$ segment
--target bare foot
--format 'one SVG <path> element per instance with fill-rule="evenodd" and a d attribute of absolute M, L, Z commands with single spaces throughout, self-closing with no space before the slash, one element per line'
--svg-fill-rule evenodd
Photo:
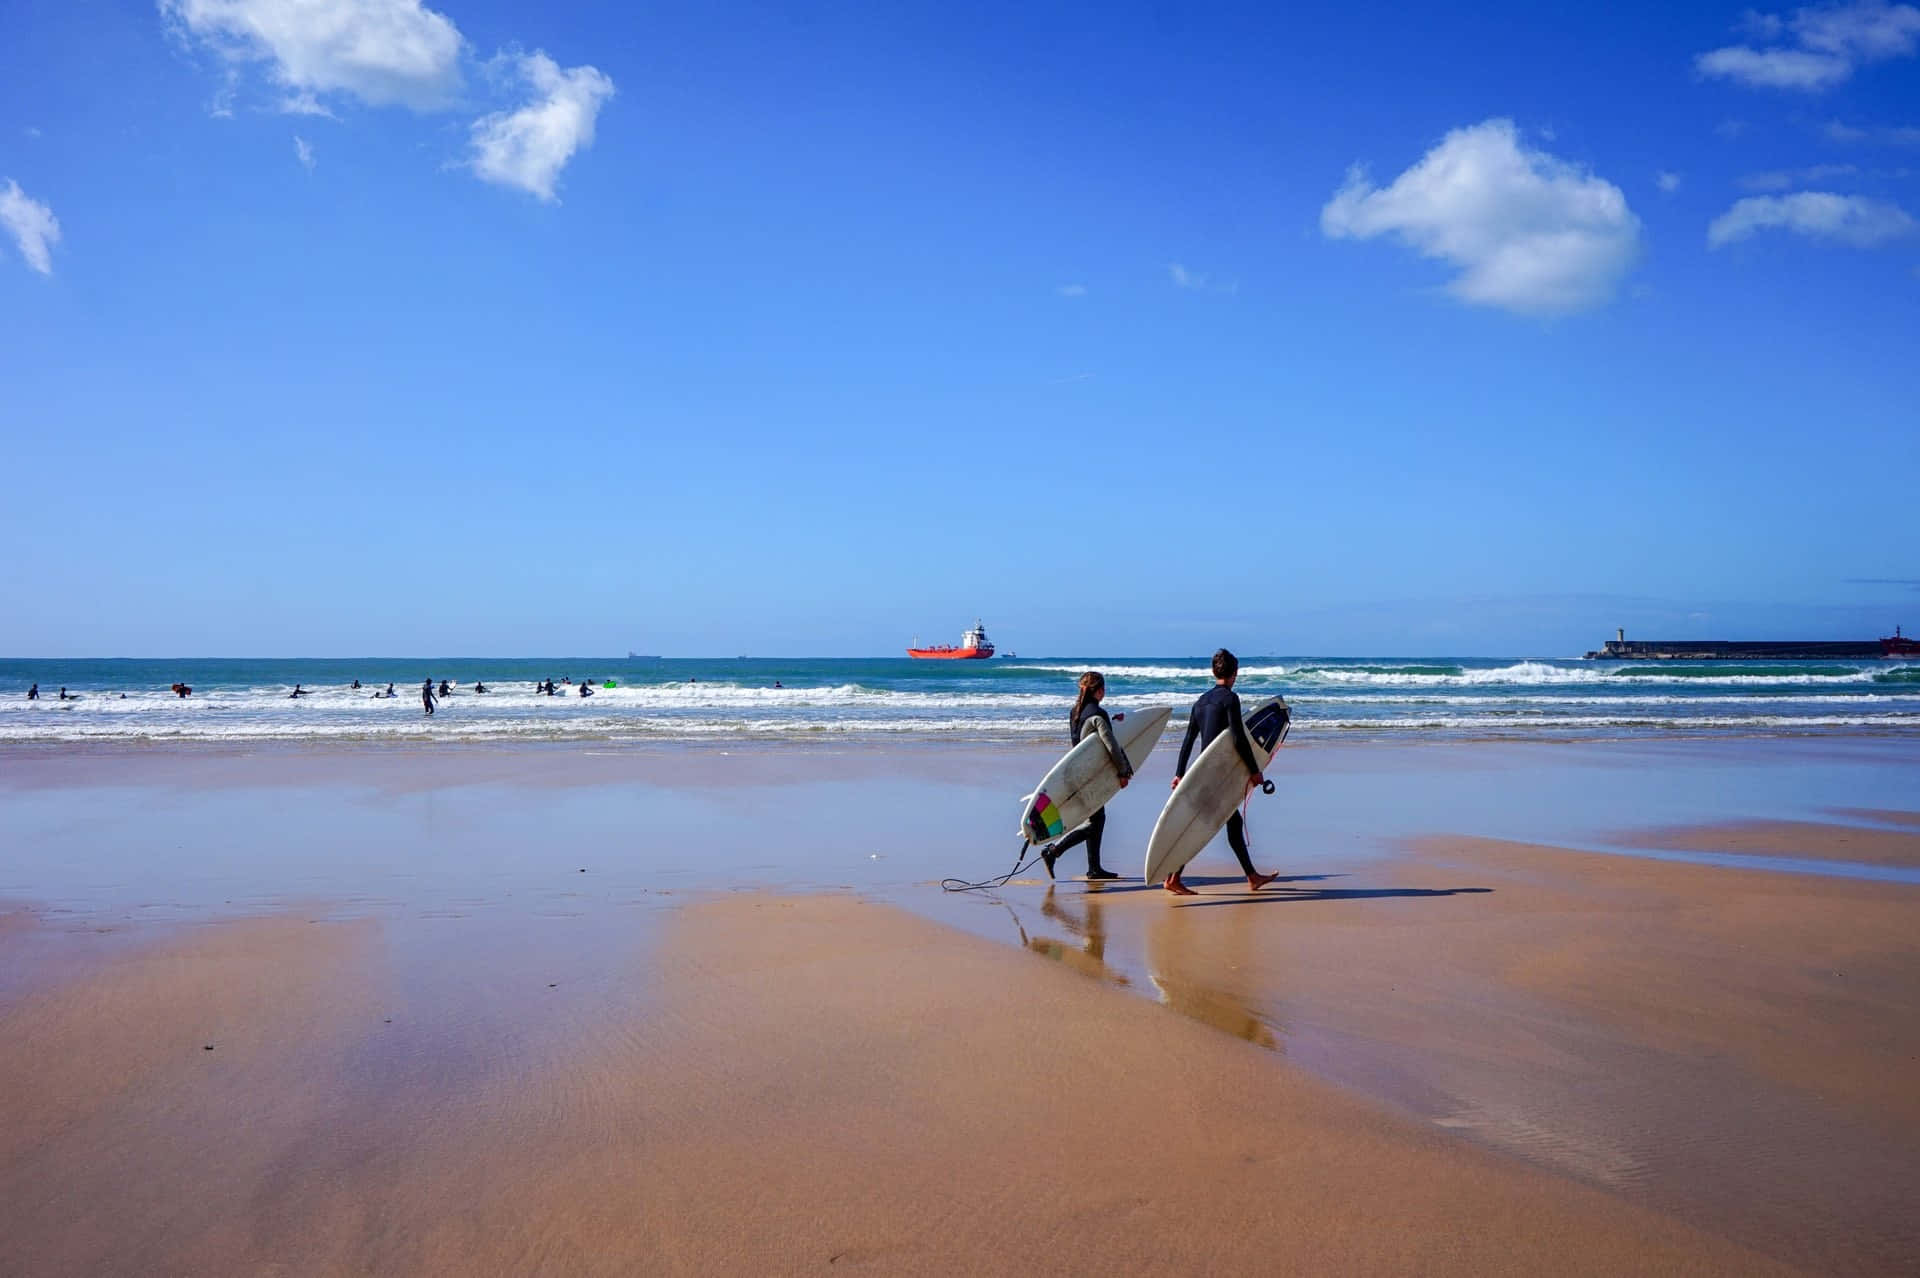
<path fill-rule="evenodd" d="M 1168 876 L 1164 882 L 1164 889 L 1171 893 L 1183 896 L 1194 896 L 1198 894 L 1184 884 L 1177 873 Z"/>
<path fill-rule="evenodd" d="M 1248 880 L 1250 887 L 1250 891 L 1256 891 L 1276 880 L 1279 876 L 1277 872 L 1262 874 L 1256 873 L 1249 876 Z"/>

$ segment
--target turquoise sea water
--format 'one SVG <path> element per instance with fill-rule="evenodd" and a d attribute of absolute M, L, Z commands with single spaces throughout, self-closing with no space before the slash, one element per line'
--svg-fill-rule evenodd
<path fill-rule="evenodd" d="M 893 659 L 483 658 L 0 660 L 0 741 L 505 739 L 950 738 L 977 740 L 1041 739 L 1060 735 L 1079 671 L 1105 671 L 1113 710 L 1172 703 L 1178 727 L 1187 705 L 1210 684 L 1205 657 L 1008 659 L 943 663 Z M 1920 734 L 1920 663 L 1877 661 L 1800 663 L 1645 663 L 1503 658 L 1460 659 L 1255 657 L 1244 659 L 1239 690 L 1249 702 L 1281 694 L 1296 708 L 1294 744 L 1319 736 L 1407 739 L 1600 739 L 1680 735 Z M 457 686 L 431 719 L 422 713 L 418 686 L 427 677 Z M 543 678 L 575 680 L 553 698 L 532 691 Z M 176 680 L 193 686 L 192 697 L 179 699 L 168 688 Z M 398 695 L 390 701 L 372 696 L 391 681 Z M 576 684 L 591 679 L 596 695 L 581 699 Z M 314 694 L 290 700 L 296 681 Z M 24 699 L 36 681 L 43 698 Z M 58 701 L 62 685 L 78 700 Z"/>

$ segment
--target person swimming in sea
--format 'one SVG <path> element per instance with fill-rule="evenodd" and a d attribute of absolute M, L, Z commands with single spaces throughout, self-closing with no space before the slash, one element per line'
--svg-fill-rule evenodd
<path fill-rule="evenodd" d="M 351 689 L 358 690 L 362 687 L 361 681 L 356 678 L 352 682 Z"/>
<path fill-rule="evenodd" d="M 444 699 L 451 695 L 451 688 L 449 682 L 444 679 L 440 683 L 438 693 L 438 697 Z"/>
<path fill-rule="evenodd" d="M 594 695 L 594 691 L 588 682 L 583 681 L 579 686 L 579 696 L 583 698 Z"/>
<path fill-rule="evenodd" d="M 1096 734 L 1119 773 L 1119 786 L 1126 788 L 1133 776 L 1133 767 L 1114 733 L 1111 718 L 1100 704 L 1106 692 L 1103 674 L 1089 670 L 1079 678 L 1077 697 L 1070 714 L 1071 744 L 1076 745 L 1089 733 Z M 1116 879 L 1121 876 L 1101 866 L 1100 853 L 1106 817 L 1103 807 L 1094 812 L 1085 824 L 1042 849 L 1041 857 L 1049 878 L 1053 879 L 1055 862 L 1065 851 L 1084 843 L 1087 849 L 1088 867 L 1086 878 L 1090 881 L 1104 881 Z"/>
<path fill-rule="evenodd" d="M 77 695 L 70 695 L 65 685 L 60 688 L 58 699 L 63 701 L 80 699 Z"/>
<path fill-rule="evenodd" d="M 474 688 L 475 694 L 485 694 L 488 690 L 482 681 L 476 681 Z"/>
<path fill-rule="evenodd" d="M 28 691 L 26 700 L 39 700 L 39 689 L 36 681 Z"/>
<path fill-rule="evenodd" d="M 312 695 L 310 692 L 304 690 L 301 684 L 297 683 L 294 689 L 287 697 L 291 699 Z"/>

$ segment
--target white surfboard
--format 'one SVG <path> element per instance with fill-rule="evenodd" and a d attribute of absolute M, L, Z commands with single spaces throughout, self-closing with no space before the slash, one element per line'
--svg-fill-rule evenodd
<path fill-rule="evenodd" d="M 1148 883 L 1156 883 L 1185 866 L 1218 832 L 1245 797 L 1252 778 L 1228 731 L 1220 733 L 1194 760 L 1165 805 L 1150 837 L 1143 872 Z M 1254 757 L 1263 770 L 1284 736 L 1291 714 L 1283 699 L 1273 697 L 1243 718 Z"/>
<path fill-rule="evenodd" d="M 1054 765 L 1027 800 L 1021 815 L 1019 834 L 1029 842 L 1039 846 L 1060 837 L 1086 821 L 1120 791 L 1119 772 L 1095 731 L 1090 731 Z M 1126 712 L 1113 726 L 1117 740 L 1136 773 L 1159 739 L 1171 714 L 1171 707 Z"/>

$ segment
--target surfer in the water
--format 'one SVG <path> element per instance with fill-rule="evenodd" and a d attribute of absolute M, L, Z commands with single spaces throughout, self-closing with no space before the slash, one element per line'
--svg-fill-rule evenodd
<path fill-rule="evenodd" d="M 1111 719 L 1100 705 L 1106 690 L 1103 675 L 1090 670 L 1080 677 L 1078 695 L 1070 715 L 1071 743 L 1077 746 L 1087 731 L 1097 734 L 1119 773 L 1119 785 L 1125 789 L 1133 774 L 1133 769 L 1114 732 Z M 1054 866 L 1060 855 L 1083 842 L 1087 847 L 1088 867 L 1086 878 L 1091 881 L 1113 880 L 1121 876 L 1101 866 L 1100 853 L 1106 816 L 1103 807 L 1094 812 L 1084 825 L 1042 849 L 1041 856 L 1050 880 L 1054 875 Z"/>
<path fill-rule="evenodd" d="M 1258 786 L 1264 780 L 1243 723 L 1240 699 L 1232 690 L 1237 677 L 1238 659 L 1231 652 L 1223 648 L 1215 652 L 1210 665 L 1217 684 L 1194 702 L 1172 783 L 1177 788 L 1187 768 L 1197 738 L 1202 750 L 1222 732 L 1230 730 L 1236 751 L 1251 774 L 1250 786 Z M 1245 836 L 1243 818 L 1237 810 L 1229 816 L 1226 827 L 1229 843 L 1247 878 L 1251 890 L 1257 890 L 1277 878 L 1277 873 L 1261 874 L 1253 866 Z M 1196 895 L 1182 881 L 1178 869 L 1164 879 L 1165 890 L 1180 895 Z"/>
<path fill-rule="evenodd" d="M 424 714 L 431 717 L 435 712 L 435 697 L 433 683 L 430 677 L 423 682 L 422 693 Z"/>

